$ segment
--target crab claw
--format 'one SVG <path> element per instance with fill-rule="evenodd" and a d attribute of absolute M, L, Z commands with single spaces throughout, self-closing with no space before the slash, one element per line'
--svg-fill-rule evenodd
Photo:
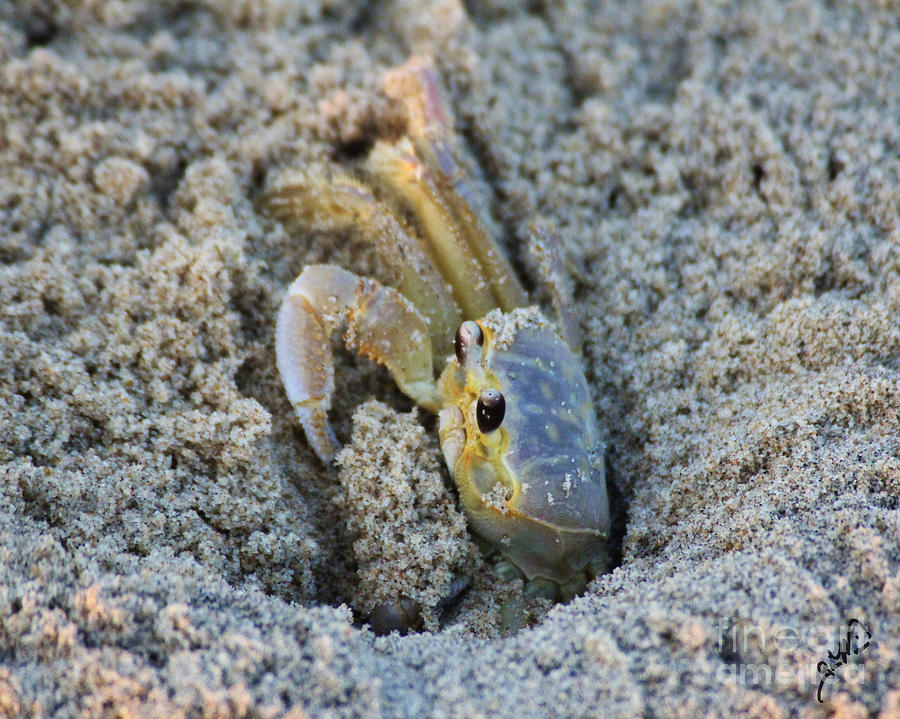
<path fill-rule="evenodd" d="M 332 265 L 311 265 L 306 267 L 290 288 L 280 308 L 276 330 L 277 365 L 288 397 L 314 451 L 325 462 L 331 461 L 340 447 L 327 418 L 334 389 L 334 372 L 330 339 L 332 332 L 346 322 L 345 341 L 348 347 L 387 367 L 401 390 L 418 404 L 434 412 L 438 403 L 432 368 L 432 349 L 426 320 L 410 302 L 395 290 Z"/>

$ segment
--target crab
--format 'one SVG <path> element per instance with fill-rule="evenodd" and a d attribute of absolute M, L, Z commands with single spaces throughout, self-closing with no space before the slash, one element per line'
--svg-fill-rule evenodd
<path fill-rule="evenodd" d="M 456 140 L 430 58 L 415 58 L 384 76 L 384 93 L 405 110 L 406 128 L 400 139 L 376 141 L 363 165 L 364 180 L 338 169 L 309 168 L 285 172 L 266 195 L 265 206 L 272 217 L 317 230 L 350 231 L 371 244 L 384 263 L 390 283 L 362 277 L 332 264 L 307 265 L 288 290 L 279 311 L 276 332 L 277 365 L 288 397 L 313 451 L 325 462 L 331 462 L 340 446 L 327 419 L 335 387 L 331 335 L 343 326 L 346 346 L 385 366 L 402 392 L 426 410 L 438 414 L 441 449 L 471 528 L 526 578 L 526 592 L 553 599 L 572 595 L 605 566 L 605 547 L 610 525 L 602 442 L 586 378 L 578 356 L 576 326 L 570 315 L 560 252 L 551 232 L 540 223 L 534 227 L 533 251 L 542 272 L 550 277 L 549 293 L 559 321 L 556 326 L 534 307 L 511 265 L 480 222 L 465 175 L 454 159 Z"/>

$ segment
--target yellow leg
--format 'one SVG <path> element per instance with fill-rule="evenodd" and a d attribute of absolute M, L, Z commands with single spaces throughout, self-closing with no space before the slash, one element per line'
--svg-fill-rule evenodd
<path fill-rule="evenodd" d="M 386 95 L 404 104 L 407 118 L 407 136 L 414 147 L 414 152 L 407 151 L 400 142 L 394 148 L 404 154 L 416 154 L 422 163 L 413 164 L 413 173 L 397 172 L 405 166 L 377 145 L 370 158 L 369 169 L 391 182 L 396 192 L 410 204 L 427 229 L 428 238 L 435 246 L 435 255 L 446 257 L 449 268 L 469 260 L 465 251 L 456 247 L 457 234 L 478 264 L 477 278 L 472 272 L 468 277 L 456 278 L 441 271 L 455 289 L 467 291 L 472 283 L 483 279 L 489 287 L 493 302 L 489 309 L 499 307 L 505 311 L 528 305 L 528 298 L 507 258 L 486 232 L 472 208 L 472 194 L 466 179 L 466 174 L 454 159 L 457 143 L 452 120 L 441 91 L 432 59 L 418 56 L 387 73 L 382 84 Z M 487 312 L 481 308 L 465 315 L 472 320 Z M 423 167 L 431 168 L 429 176 L 424 176 Z"/>
<path fill-rule="evenodd" d="M 434 171 L 419 160 L 411 143 L 404 139 L 394 145 L 378 141 L 368 157 L 365 169 L 403 202 L 420 224 L 424 235 L 423 248 L 430 256 L 438 270 L 453 289 L 454 298 L 462 310 L 464 318 L 472 319 L 482 317 L 497 306 L 488 280 L 470 246 L 469 241 L 456 221 L 448 204 L 434 180 Z"/>
<path fill-rule="evenodd" d="M 349 174 L 339 171 L 329 172 L 322 168 L 313 167 L 303 170 L 293 170 L 283 174 L 264 200 L 265 207 L 272 216 L 286 223 L 308 229 L 327 231 L 351 231 L 374 246 L 390 276 L 385 279 L 413 304 L 427 319 L 436 361 L 442 366 L 445 355 L 452 351 L 452 339 L 461 319 L 461 313 L 453 298 L 451 289 L 435 268 L 417 240 L 411 236 L 405 224 L 389 206 L 377 200 L 367 185 Z"/>

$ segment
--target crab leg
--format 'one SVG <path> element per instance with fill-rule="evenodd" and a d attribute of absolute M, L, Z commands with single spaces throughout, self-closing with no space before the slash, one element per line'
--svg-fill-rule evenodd
<path fill-rule="evenodd" d="M 366 161 L 366 168 L 379 182 L 388 187 L 397 197 L 402 199 L 420 223 L 427 242 L 423 242 L 423 248 L 431 257 L 437 269 L 453 289 L 455 299 L 466 318 L 481 317 L 496 306 L 490 287 L 484 278 L 480 266 L 433 181 L 432 172 L 416 156 L 412 144 L 405 138 L 395 145 L 383 142 L 377 142 Z"/>
<path fill-rule="evenodd" d="M 452 351 L 452 337 L 462 318 L 448 285 L 437 271 L 417 241 L 411 237 L 404 223 L 391 208 L 377 200 L 367 185 L 349 174 L 337 171 L 331 173 L 319 168 L 286 172 L 264 199 L 267 210 L 277 219 L 307 228 L 328 231 L 353 231 L 376 248 L 389 275 L 386 280 L 415 305 L 427 320 L 436 362 L 443 363 L 445 355 Z"/>
<path fill-rule="evenodd" d="M 572 309 L 575 303 L 572 285 L 566 270 L 564 252 L 559 235 L 549 222 L 542 220 L 535 220 L 529 226 L 529 242 L 528 251 L 549 294 L 561 334 L 568 345 L 576 355 L 581 355 L 582 338 L 577 320 Z"/>
<path fill-rule="evenodd" d="M 449 113 L 439 85 L 431 58 L 418 56 L 387 73 L 382 84 L 387 97 L 403 102 L 407 117 L 407 134 L 415 148 L 415 153 L 426 167 L 432 167 L 436 170 L 427 178 L 420 165 L 415 171 L 418 182 L 433 183 L 437 189 L 437 195 L 453 220 L 456 228 L 480 266 L 480 273 L 489 285 L 495 301 L 493 306 L 508 311 L 528 304 L 528 298 L 505 254 L 495 245 L 472 209 L 472 194 L 466 180 L 466 173 L 454 159 L 453 149 L 457 143 Z M 407 181 L 401 180 L 401 185 L 394 188 L 422 210 L 421 193 Z M 436 243 L 443 242 L 444 233 L 431 235 Z M 469 318 L 483 316 L 484 312 L 472 314 Z M 439 255 L 443 250 L 439 247 L 435 249 Z M 456 283 L 445 274 L 456 288 Z M 379 163 L 375 160 L 376 171 Z"/>
<path fill-rule="evenodd" d="M 428 242 L 425 248 L 431 255 L 435 265 L 453 289 L 454 296 L 465 318 L 480 318 L 496 307 L 509 310 L 526 303 L 527 298 L 505 258 L 481 229 L 468 207 L 462 202 L 448 202 L 444 178 L 420 161 L 411 143 L 405 139 L 395 144 L 377 142 L 367 160 L 366 169 L 404 201 L 421 225 Z M 464 206 L 470 215 L 461 222 L 454 210 Z"/>
<path fill-rule="evenodd" d="M 437 412 L 438 402 L 433 375 L 431 344 L 426 320 L 411 303 L 398 292 L 373 280 L 359 277 L 334 265 L 311 265 L 306 267 L 290 288 L 280 308 L 276 330 L 277 365 L 289 399 L 312 447 L 323 461 L 330 461 L 340 447 L 327 419 L 334 387 L 334 373 L 329 336 L 346 321 L 345 341 L 348 347 L 387 367 L 401 390 L 418 404 L 433 412 Z"/>
<path fill-rule="evenodd" d="M 457 144 L 452 121 L 434 66 L 433 58 L 426 56 L 414 56 L 405 63 L 387 72 L 382 82 L 382 88 L 389 98 L 403 103 L 406 113 L 407 124 L 406 133 L 412 140 L 421 159 L 427 164 L 438 169 L 453 182 L 453 191 L 471 206 L 475 198 L 466 179 L 466 173 L 454 159 L 454 148 Z"/>

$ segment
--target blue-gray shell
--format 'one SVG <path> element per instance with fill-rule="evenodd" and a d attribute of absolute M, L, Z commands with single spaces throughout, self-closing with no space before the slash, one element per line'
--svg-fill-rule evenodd
<path fill-rule="evenodd" d="M 522 491 L 516 510 L 559 529 L 574 531 L 596 530 L 604 535 L 608 534 L 609 520 L 602 452 L 591 396 L 579 359 L 548 325 L 519 327 L 513 342 L 499 351 L 489 350 L 484 362 L 495 375 L 506 400 L 506 413 L 503 424 L 511 441 L 503 459 L 512 479 L 520 483 Z"/>

